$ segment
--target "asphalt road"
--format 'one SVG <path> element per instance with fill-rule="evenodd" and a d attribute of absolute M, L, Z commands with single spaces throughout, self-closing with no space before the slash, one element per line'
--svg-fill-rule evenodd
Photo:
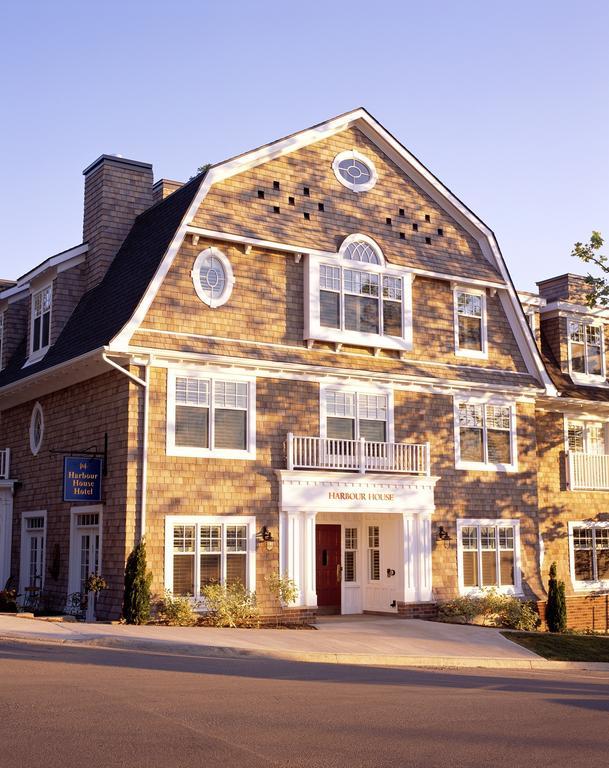
<path fill-rule="evenodd" d="M 609 765 L 609 673 L 570 673 L 386 669 L 245 659 L 207 659 L 130 651 L 10 642 L 0 642 L 0 768 L 116 768 L 178 768 L 290 766 L 360 768 L 476 766 L 485 767 L 604 766 Z"/>

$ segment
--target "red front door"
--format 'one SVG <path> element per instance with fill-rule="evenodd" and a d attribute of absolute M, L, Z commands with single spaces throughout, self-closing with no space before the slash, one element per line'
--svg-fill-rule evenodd
<path fill-rule="evenodd" d="M 316 589 L 318 606 L 340 614 L 341 608 L 341 583 L 342 579 L 341 556 L 341 525 L 316 525 Z"/>

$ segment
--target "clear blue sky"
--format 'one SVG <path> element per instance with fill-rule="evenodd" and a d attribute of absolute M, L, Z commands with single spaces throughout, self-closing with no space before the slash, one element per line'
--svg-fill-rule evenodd
<path fill-rule="evenodd" d="M 609 3 L 605 0 L 413 1 L 309 0 L 305 3 L 270 0 L 236 2 L 203 0 L 71 2 L 2 2 L 0 10 L 1 124 L 0 277 L 14 278 L 48 256 L 81 242 L 83 168 L 104 151 L 154 163 L 155 178 L 186 179 L 202 163 L 218 161 L 363 104 L 494 230 L 519 288 L 533 288 L 535 280 L 566 271 L 582 271 L 584 267 L 569 256 L 572 244 L 597 228 L 609 238 Z"/>

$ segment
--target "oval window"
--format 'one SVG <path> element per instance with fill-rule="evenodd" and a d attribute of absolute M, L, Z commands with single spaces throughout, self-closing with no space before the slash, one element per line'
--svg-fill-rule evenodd
<path fill-rule="evenodd" d="M 44 420 L 42 408 L 39 402 L 37 402 L 34 407 L 32 412 L 30 424 L 30 446 L 32 454 L 37 455 L 42 444 L 44 432 Z"/>
<path fill-rule="evenodd" d="M 220 250 L 214 247 L 210 247 L 199 254 L 196 260 L 191 274 L 196 293 L 202 301 L 212 307 L 222 306 L 230 297 L 235 280 L 229 260 Z"/>
<path fill-rule="evenodd" d="M 378 177 L 376 171 L 375 167 L 371 160 L 355 150 L 350 150 L 341 153 L 336 156 L 333 162 L 333 169 L 336 176 L 340 183 L 355 192 L 362 192 L 370 190 L 376 183 Z"/>

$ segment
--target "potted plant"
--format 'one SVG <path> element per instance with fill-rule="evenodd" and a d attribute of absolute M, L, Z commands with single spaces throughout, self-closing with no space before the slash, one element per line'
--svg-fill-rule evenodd
<path fill-rule="evenodd" d="M 96 598 L 99 592 L 109 587 L 105 579 L 100 575 L 92 572 L 87 578 L 84 584 L 84 588 L 87 595 L 87 599 L 86 622 L 96 622 L 95 609 Z"/>

